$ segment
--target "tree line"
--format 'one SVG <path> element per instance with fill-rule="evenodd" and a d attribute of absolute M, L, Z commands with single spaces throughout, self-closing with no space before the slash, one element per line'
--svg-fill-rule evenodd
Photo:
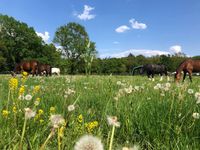
<path fill-rule="evenodd" d="M 158 56 L 146 57 L 142 55 L 135 56 L 129 53 L 129 56 L 122 58 L 104 58 L 102 59 L 97 57 L 97 52 L 95 42 L 91 41 L 88 34 L 83 26 L 75 22 L 71 22 L 65 25 L 58 27 L 56 31 L 53 39 L 53 43 L 48 44 L 43 41 L 42 38 L 37 35 L 33 27 L 29 27 L 26 23 L 21 22 L 12 17 L 5 15 L 0 14 L 0 72 L 3 73 L 13 70 L 14 66 L 22 60 L 28 60 L 33 59 L 37 60 L 42 63 L 49 64 L 54 67 L 60 67 L 62 75 L 63 74 L 117 74 L 126 75 L 131 74 L 133 67 L 149 63 L 162 64 L 166 65 L 169 71 L 175 71 L 178 66 L 183 60 L 187 58 L 185 55 L 175 54 L 177 55 L 164 55 Z M 194 59 L 200 59 L 200 56 L 195 56 Z M 61 48 L 57 48 L 55 45 L 61 46 Z"/>

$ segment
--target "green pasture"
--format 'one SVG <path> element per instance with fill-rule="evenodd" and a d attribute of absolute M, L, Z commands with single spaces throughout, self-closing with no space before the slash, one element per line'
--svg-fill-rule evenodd
<path fill-rule="evenodd" d="M 200 104 L 198 104 L 198 92 L 200 92 L 200 77 L 193 77 L 193 81 L 191 84 L 187 78 L 184 83 L 174 84 L 172 76 L 169 82 L 164 78 L 163 81 L 159 81 L 160 77 L 156 77 L 154 82 L 148 80 L 146 76 L 79 76 L 29 77 L 23 79 L 21 75 L 16 77 L 18 84 L 12 89 L 11 81 L 11 76 L 5 75 L 0 75 L 0 82 L 0 149 L 28 149 L 35 150 L 40 149 L 48 137 L 52 130 L 52 126 L 49 119 L 52 114 L 61 114 L 65 120 L 65 124 L 62 128 L 62 134 L 58 136 L 58 132 L 56 129 L 44 148 L 48 150 L 54 150 L 58 149 L 65 150 L 73 150 L 74 145 L 81 136 L 86 134 L 90 134 L 101 139 L 105 150 L 107 150 L 109 146 L 112 127 L 108 125 L 107 116 L 116 116 L 120 123 L 120 127 L 116 127 L 114 135 L 113 145 L 112 150 L 120 150 L 124 147 L 132 147 L 137 144 L 141 149 L 158 150 L 166 150 L 170 149 L 181 150 L 196 150 L 200 149 L 200 119 L 198 119 L 198 113 L 200 113 Z M 34 117 L 27 120 L 26 124 L 24 127 L 25 117 L 24 108 L 29 108 L 37 113 Z M 20 92 L 25 96 L 28 94 L 32 96 L 32 100 L 27 100 L 19 98 L 20 89 L 23 85 L 24 91 Z M 68 106 L 74 104 L 75 108 L 73 111 L 68 111 Z M 96 120 L 96 125 L 87 126 Z M 21 133 L 24 132 L 23 139 Z M 35 87 L 39 87 L 36 91 Z M 60 141 L 60 146 L 57 142 Z"/>

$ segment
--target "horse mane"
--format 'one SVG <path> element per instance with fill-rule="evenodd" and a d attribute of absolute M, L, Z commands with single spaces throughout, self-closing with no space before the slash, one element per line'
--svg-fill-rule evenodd
<path fill-rule="evenodd" d="M 143 67 L 143 65 L 135 67 L 132 69 L 135 70 L 139 69 Z"/>
<path fill-rule="evenodd" d="M 176 72 L 181 72 L 183 70 L 180 70 L 184 67 L 182 67 L 186 61 L 191 60 L 192 59 L 186 59 L 182 61 L 179 65 L 176 70 Z"/>
<path fill-rule="evenodd" d="M 132 75 L 134 75 L 135 71 L 136 70 L 140 69 L 144 67 L 143 65 L 135 67 L 132 69 Z"/>

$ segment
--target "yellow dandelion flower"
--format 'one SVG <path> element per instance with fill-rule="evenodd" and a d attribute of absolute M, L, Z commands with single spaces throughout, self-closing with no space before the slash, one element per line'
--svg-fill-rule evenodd
<path fill-rule="evenodd" d="M 9 111 L 5 110 L 2 111 L 2 116 L 6 118 L 8 117 Z"/>
<path fill-rule="evenodd" d="M 78 117 L 78 122 L 81 123 L 83 122 L 83 115 L 81 113 Z"/>

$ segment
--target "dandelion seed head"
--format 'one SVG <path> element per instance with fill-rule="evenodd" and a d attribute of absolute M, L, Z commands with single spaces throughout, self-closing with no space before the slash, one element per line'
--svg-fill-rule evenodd
<path fill-rule="evenodd" d="M 120 127 L 120 122 L 117 121 L 117 117 L 115 116 L 107 116 L 107 120 L 109 125 L 117 127 Z"/>
<path fill-rule="evenodd" d="M 196 112 L 192 114 L 192 117 L 195 119 L 199 119 L 200 117 L 199 113 Z"/>
<path fill-rule="evenodd" d="M 188 89 L 188 94 L 193 94 L 194 92 L 194 90 L 192 89 Z"/>
<path fill-rule="evenodd" d="M 25 112 L 25 119 L 29 119 L 35 116 L 36 114 L 36 112 L 29 108 L 24 108 Z"/>
<path fill-rule="evenodd" d="M 32 98 L 33 97 L 29 94 L 28 93 L 25 97 L 25 100 L 30 101 Z"/>
<path fill-rule="evenodd" d="M 77 141 L 75 145 L 74 150 L 103 150 L 103 145 L 100 139 L 91 135 L 85 135 L 83 136 Z"/>
<path fill-rule="evenodd" d="M 75 106 L 73 105 L 69 105 L 68 108 L 69 113 L 70 112 L 74 110 L 75 110 Z"/>
<path fill-rule="evenodd" d="M 51 125 L 55 128 L 59 128 L 59 126 L 61 126 L 65 124 L 65 122 L 64 118 L 60 115 L 51 115 L 50 118 Z"/>

